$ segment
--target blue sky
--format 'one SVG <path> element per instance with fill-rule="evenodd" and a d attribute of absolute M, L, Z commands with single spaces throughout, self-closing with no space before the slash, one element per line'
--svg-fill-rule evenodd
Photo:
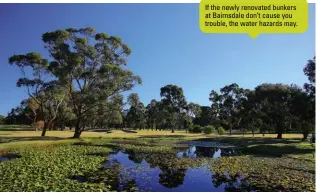
<path fill-rule="evenodd" d="M 16 82 L 20 75 L 18 69 L 8 64 L 8 58 L 14 54 L 22 54 L 35 51 L 46 55 L 41 39 L 41 35 L 46 32 L 71 27 L 79 28 L 91 26 L 99 32 L 105 32 L 111 35 L 120 36 L 127 45 L 132 49 L 132 53 L 128 60 L 128 68 L 143 78 L 143 85 L 136 87 L 132 92 L 138 92 L 143 103 L 148 104 L 151 99 L 160 99 L 160 87 L 169 84 L 175 84 L 183 88 L 187 100 L 204 105 L 210 105 L 208 98 L 211 90 L 218 90 L 224 86 L 235 82 L 245 88 L 253 88 L 262 83 L 294 83 L 301 85 L 307 81 L 302 70 L 307 60 L 313 58 L 315 51 L 315 9 L 314 4 L 310 4 L 309 11 L 309 27 L 306 33 L 289 35 L 261 35 L 253 40 L 246 34 L 205 34 L 200 31 L 198 20 L 199 4 L 0 4 L 0 63 L 1 67 L 0 74 L 0 114 L 5 115 L 23 99 L 27 96 L 24 89 L 16 87 Z"/>

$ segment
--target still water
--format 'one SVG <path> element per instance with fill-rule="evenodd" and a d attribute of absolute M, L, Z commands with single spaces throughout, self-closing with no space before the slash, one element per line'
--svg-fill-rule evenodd
<path fill-rule="evenodd" d="M 193 162 L 196 164 L 187 164 L 187 162 L 178 162 L 181 160 L 197 160 L 193 158 L 204 157 L 210 157 L 207 159 L 216 159 L 221 156 L 226 156 L 230 154 L 234 154 L 232 149 L 211 148 L 194 146 L 191 146 L 187 149 L 174 155 L 168 154 L 162 154 L 158 153 L 148 154 L 125 150 L 118 151 L 109 155 L 109 159 L 104 165 L 104 169 L 109 176 L 104 182 L 107 185 L 111 184 L 112 189 L 115 191 L 151 191 L 168 192 L 172 191 L 183 192 L 209 192 L 232 191 L 251 191 L 250 185 L 244 180 L 244 176 L 229 177 L 228 175 L 218 176 L 214 174 L 209 164 L 205 162 Z"/>
<path fill-rule="evenodd" d="M 5 154 L 7 155 L 0 156 L 0 162 L 14 159 L 21 158 L 21 156 L 16 154 Z"/>
<path fill-rule="evenodd" d="M 189 146 L 186 150 L 178 152 L 177 155 L 177 157 L 182 158 L 197 158 L 201 157 L 214 158 L 214 159 L 218 158 L 222 156 L 234 156 L 240 154 L 239 150 L 234 148 L 230 148 L 214 147 L 195 146 L 194 146 Z"/>

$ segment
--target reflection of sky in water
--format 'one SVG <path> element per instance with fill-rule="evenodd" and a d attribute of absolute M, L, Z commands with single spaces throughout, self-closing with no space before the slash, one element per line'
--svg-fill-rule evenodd
<path fill-rule="evenodd" d="M 116 161 L 120 163 L 121 167 L 120 171 L 122 184 L 130 180 L 134 179 L 138 187 L 138 191 L 157 191 L 162 192 L 179 191 L 183 192 L 187 191 L 196 192 L 217 192 L 224 191 L 225 185 L 224 183 L 217 187 L 214 186 L 212 182 L 212 174 L 213 174 L 207 165 L 204 165 L 199 168 L 187 168 L 185 171 L 185 175 L 181 177 L 181 182 L 179 181 L 171 188 L 163 186 L 160 182 L 160 177 L 164 172 L 158 166 L 151 168 L 149 164 L 144 160 L 140 163 L 136 163 L 129 159 L 129 155 L 122 152 L 117 152 L 119 153 L 110 155 L 110 162 Z M 171 171 L 167 169 L 166 174 L 168 174 L 167 182 L 172 184 L 176 176 L 172 175 L 169 177 Z M 195 156 L 196 147 L 191 147 L 188 153 Z M 220 154 L 220 150 L 215 153 L 216 157 Z M 105 166 L 111 166 L 112 164 L 107 163 Z M 120 190 L 122 190 L 122 186 L 120 186 Z M 160 159 L 160 157 L 157 158 Z"/>
<path fill-rule="evenodd" d="M 217 158 L 221 157 L 221 149 L 219 149 L 214 153 L 213 158 Z"/>
<path fill-rule="evenodd" d="M 0 162 L 14 159 L 20 158 L 21 156 L 14 154 L 6 154 L 8 155 L 0 156 Z"/>
<path fill-rule="evenodd" d="M 215 147 L 206 147 L 194 146 L 190 146 L 190 147 L 183 151 L 177 153 L 177 157 L 180 158 L 192 158 L 203 157 L 218 158 L 225 155 L 234 155 L 235 153 L 234 149 L 228 148 L 227 149 Z"/>

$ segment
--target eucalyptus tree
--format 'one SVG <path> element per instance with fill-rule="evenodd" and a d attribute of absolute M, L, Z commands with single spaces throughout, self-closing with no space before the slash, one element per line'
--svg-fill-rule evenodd
<path fill-rule="evenodd" d="M 8 59 L 11 65 L 14 64 L 20 69 L 22 76 L 17 82 L 17 87 L 25 87 L 30 98 L 34 100 L 40 108 L 41 118 L 44 122 L 44 127 L 41 135 L 45 137 L 46 131 L 55 119 L 60 106 L 67 95 L 65 89 L 64 85 L 61 81 L 54 79 L 54 75 L 50 67 L 48 60 L 43 58 L 40 54 L 36 53 L 29 53 L 25 55 L 14 55 Z"/>
<path fill-rule="evenodd" d="M 157 127 L 156 127 L 158 120 L 159 110 L 158 101 L 157 101 L 154 99 L 152 99 L 150 103 L 146 106 L 146 110 L 147 122 L 149 128 L 154 129 L 154 127 L 157 131 Z"/>
<path fill-rule="evenodd" d="M 291 102 L 293 95 L 293 91 L 295 88 L 289 85 L 279 84 L 270 84 L 266 83 L 260 85 L 255 88 L 255 92 L 256 102 L 266 104 L 260 107 L 260 110 L 265 113 L 268 118 L 275 128 L 277 135 L 278 139 L 282 138 L 282 134 L 286 131 L 286 129 L 290 123 L 291 111 Z"/>
<path fill-rule="evenodd" d="M 260 108 L 261 104 L 256 102 L 255 91 L 246 89 L 245 92 L 246 98 L 242 99 L 242 107 L 243 107 L 240 113 L 241 115 L 241 122 L 240 126 L 243 132 L 243 136 L 246 129 L 252 131 L 253 137 L 254 137 L 255 132 L 256 128 L 261 128 L 263 123 L 262 120 L 262 113 L 260 110 Z"/>
<path fill-rule="evenodd" d="M 146 113 L 146 109 L 143 103 L 141 102 L 140 101 L 139 95 L 137 93 L 133 93 L 129 95 L 127 101 L 130 106 L 129 110 L 127 114 L 127 119 L 129 126 L 135 129 L 139 128 L 140 129 L 144 129 L 146 125 L 146 117 L 147 119 Z"/>
<path fill-rule="evenodd" d="M 198 104 L 191 102 L 186 106 L 186 112 L 181 114 L 184 116 L 182 116 L 183 126 L 186 131 L 187 133 L 188 131 L 188 130 L 193 124 L 193 120 L 200 117 L 202 113 L 201 106 Z"/>
<path fill-rule="evenodd" d="M 295 128 L 303 134 L 303 140 L 307 139 L 309 133 L 314 131 L 315 129 L 315 107 L 312 103 L 312 96 L 302 90 L 301 88 L 294 86 L 292 90 L 291 89 L 292 95 L 292 99 L 291 97 L 290 105 L 291 119 Z"/>
<path fill-rule="evenodd" d="M 73 126 L 74 128 L 75 115 L 72 109 L 72 107 L 69 98 L 69 94 L 67 97 L 67 100 L 64 100 L 60 107 L 58 111 L 58 116 L 57 114 L 56 123 L 55 121 L 57 128 L 58 126 L 60 130 L 64 130 L 66 126 L 71 130 Z"/>
<path fill-rule="evenodd" d="M 130 49 L 119 37 L 113 36 L 109 36 L 105 33 L 97 33 L 92 27 L 78 29 L 70 28 L 63 30 L 57 30 L 52 32 L 48 32 L 42 35 L 42 39 L 51 57 L 49 64 L 49 68 L 60 81 L 67 85 L 71 104 L 75 117 L 75 129 L 74 138 L 79 138 L 81 134 L 85 129 L 87 125 L 95 119 L 92 115 L 96 112 L 96 108 L 102 104 L 107 100 L 114 95 L 131 89 L 137 84 L 141 84 L 141 78 L 133 74 L 133 72 L 123 68 L 122 66 L 127 64 L 127 58 L 131 53 Z"/>
<path fill-rule="evenodd" d="M 307 126 L 311 128 L 308 132 L 310 131 L 314 131 L 315 127 L 315 85 L 315 66 L 316 62 L 315 61 L 315 56 L 313 59 L 308 61 L 304 69 L 303 70 L 305 75 L 308 77 L 309 83 L 305 83 L 304 86 L 305 90 L 306 90 L 310 97 L 310 106 L 306 106 L 308 107 L 307 110 L 310 110 L 306 113 L 306 120 L 311 120 L 309 125 Z M 307 137 L 306 133 L 305 132 L 304 135 L 304 141 Z M 308 99 L 306 96 L 304 100 Z M 303 112 L 306 109 L 302 109 Z M 312 122 L 313 124 L 314 127 L 312 127 Z M 308 121 L 305 122 L 308 123 Z"/>
<path fill-rule="evenodd" d="M 213 116 L 212 110 L 210 106 L 200 106 L 200 110 L 201 110 L 200 116 L 196 116 L 193 121 L 194 124 L 196 125 L 205 126 L 215 124 L 217 116 Z M 215 126 L 217 126 L 216 124 Z"/>
<path fill-rule="evenodd" d="M 21 106 L 23 106 L 26 112 L 26 116 L 31 120 L 32 120 L 32 125 L 34 125 L 37 120 L 39 113 L 39 106 L 38 102 L 34 99 L 33 98 L 29 98 L 27 99 L 26 99 L 21 102 Z"/>
<path fill-rule="evenodd" d="M 122 112 L 123 102 L 123 96 L 119 94 L 115 94 L 107 100 L 106 100 L 98 106 L 95 109 L 94 113 L 90 115 L 90 119 L 92 120 L 91 124 L 91 128 L 98 128 L 103 129 L 111 127 L 109 126 L 114 126 L 119 127 L 117 126 L 123 123 L 123 118 L 121 112 Z"/>
<path fill-rule="evenodd" d="M 234 84 L 228 85 L 220 89 L 220 93 L 217 92 L 213 90 L 211 91 L 209 99 L 212 103 L 211 107 L 212 111 L 213 114 L 226 124 L 226 125 L 230 132 L 230 136 L 232 133 L 232 129 L 235 124 L 239 125 L 240 122 L 242 117 L 240 116 L 240 112 L 242 109 L 242 102 L 245 97 L 245 94 L 244 89 L 240 88 L 236 83 L 232 83 Z"/>
<path fill-rule="evenodd" d="M 305 83 L 304 86 L 304 87 L 309 94 L 315 99 L 315 56 L 313 59 L 308 61 L 303 70 L 305 75 L 308 77 L 309 83 Z"/>
<path fill-rule="evenodd" d="M 4 124 L 5 122 L 5 116 L 1 115 L 0 116 L 0 124 Z"/>
<path fill-rule="evenodd" d="M 183 113 L 185 112 L 187 107 L 187 103 L 182 88 L 175 85 L 170 84 L 165 86 L 160 89 L 160 92 L 162 108 L 166 109 L 166 111 L 168 114 L 166 118 L 167 125 L 171 128 L 173 134 L 174 132 L 174 128 L 180 124 L 177 124 L 181 118 Z"/>

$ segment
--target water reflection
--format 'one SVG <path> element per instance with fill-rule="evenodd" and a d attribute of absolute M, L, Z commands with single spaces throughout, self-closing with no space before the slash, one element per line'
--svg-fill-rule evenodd
<path fill-rule="evenodd" d="M 98 183 L 103 182 L 107 185 L 112 187 L 113 191 L 156 191 L 165 192 L 176 191 L 189 192 L 187 191 L 197 192 L 232 191 L 236 189 L 244 191 L 249 191 L 249 189 L 244 186 L 240 187 L 242 183 L 241 178 L 225 178 L 221 176 L 216 176 L 212 171 L 209 165 L 202 162 L 196 159 L 179 158 L 174 154 L 154 153 L 150 154 L 125 150 L 109 155 L 109 159 L 101 170 L 94 173 L 86 181 Z"/>
<path fill-rule="evenodd" d="M 17 154 L 5 154 L 7 155 L 0 156 L 0 162 L 14 159 L 21 158 L 21 156 Z"/>
<path fill-rule="evenodd" d="M 224 175 L 213 174 L 212 178 L 212 182 L 215 187 L 217 187 L 221 186 L 225 184 L 224 189 L 225 191 L 230 192 L 236 192 L 249 191 L 253 191 L 252 186 L 245 178 L 243 175 L 230 176 L 226 174 Z"/>
<path fill-rule="evenodd" d="M 201 157 L 218 158 L 222 156 L 232 156 L 237 155 L 239 154 L 239 150 L 234 148 L 229 148 L 213 147 L 195 146 L 190 146 L 190 147 L 183 151 L 177 153 L 177 157 L 182 158 L 196 158 Z"/>

